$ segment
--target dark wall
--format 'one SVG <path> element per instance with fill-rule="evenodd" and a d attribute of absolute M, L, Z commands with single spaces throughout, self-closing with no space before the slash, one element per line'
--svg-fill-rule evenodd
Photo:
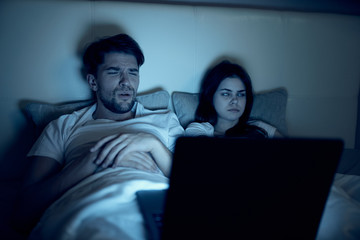
<path fill-rule="evenodd" d="M 196 5 L 208 5 L 242 7 L 256 8 L 265 9 L 286 10 L 295 11 L 316 12 L 333 13 L 355 15 L 360 15 L 360 0 L 135 0 L 136 2 L 159 3 L 177 4 Z M 135 2 L 133 0 L 130 2 Z"/>

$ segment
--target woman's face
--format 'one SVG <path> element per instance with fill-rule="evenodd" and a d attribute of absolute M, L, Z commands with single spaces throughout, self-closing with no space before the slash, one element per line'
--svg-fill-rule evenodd
<path fill-rule="evenodd" d="M 226 121 L 235 125 L 244 112 L 246 104 L 246 91 L 245 86 L 239 77 L 230 77 L 226 78 L 221 82 L 216 91 L 213 97 L 213 104 L 215 109 L 217 113 L 217 117 L 218 123 Z"/>

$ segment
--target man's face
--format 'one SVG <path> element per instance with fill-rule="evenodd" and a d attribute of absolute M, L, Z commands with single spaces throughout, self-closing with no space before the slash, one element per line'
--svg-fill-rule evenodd
<path fill-rule="evenodd" d="M 96 87 L 91 87 L 96 92 L 99 105 L 101 104 L 107 109 L 114 113 L 120 114 L 129 112 L 134 105 L 139 83 L 139 69 L 136 58 L 132 55 L 124 53 L 113 52 L 105 55 L 103 64 L 98 67 L 96 82 Z"/>

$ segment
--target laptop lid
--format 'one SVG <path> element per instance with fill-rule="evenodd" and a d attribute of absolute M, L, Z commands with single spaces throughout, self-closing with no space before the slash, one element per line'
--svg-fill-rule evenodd
<path fill-rule="evenodd" d="M 152 240 L 157 240 L 161 239 L 161 235 L 163 227 L 163 219 L 164 207 L 167 191 L 166 189 L 162 190 L 141 190 L 136 193 L 137 201 L 141 212 L 143 216 L 145 225 L 147 232 L 147 238 L 145 239 Z"/>
<path fill-rule="evenodd" d="M 338 162 L 342 153 L 343 145 L 342 140 L 316 139 L 244 139 L 234 138 L 182 137 L 177 140 L 175 149 L 169 189 L 166 198 L 163 227 L 162 239 L 296 239 L 315 239 L 321 217 Z"/>

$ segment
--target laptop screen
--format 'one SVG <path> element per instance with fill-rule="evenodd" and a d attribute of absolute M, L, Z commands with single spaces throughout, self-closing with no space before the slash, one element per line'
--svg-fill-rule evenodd
<path fill-rule="evenodd" d="M 221 239 L 234 238 L 261 239 L 267 238 L 286 239 L 314 239 L 338 162 L 342 153 L 343 145 L 342 140 L 326 139 L 241 139 L 235 138 L 183 137 L 178 139 L 175 149 L 169 188 L 165 205 L 162 239 Z"/>

